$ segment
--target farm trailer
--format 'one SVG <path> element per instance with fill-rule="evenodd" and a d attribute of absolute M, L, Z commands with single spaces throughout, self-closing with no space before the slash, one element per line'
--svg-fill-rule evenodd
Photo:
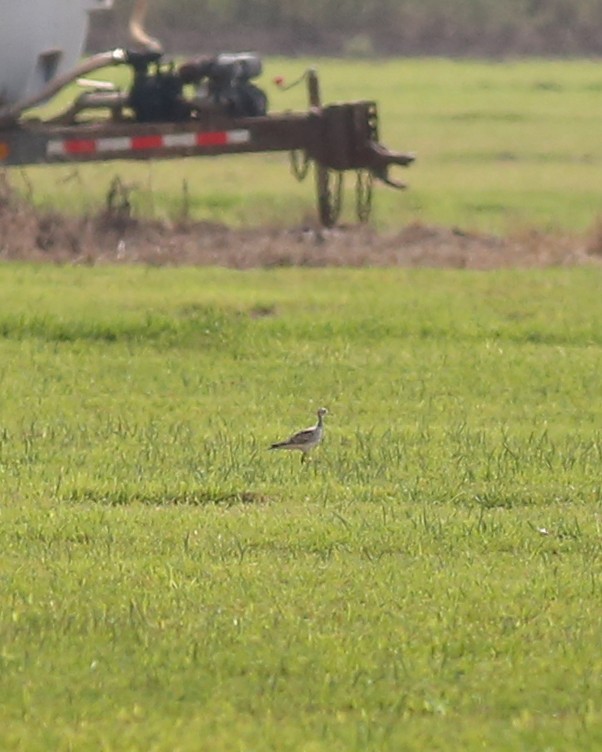
<path fill-rule="evenodd" d="M 390 151 L 379 143 L 377 104 L 369 101 L 322 105 L 318 75 L 313 68 L 305 73 L 308 98 L 308 111 L 267 114 L 267 97 L 251 80 L 261 72 L 261 60 L 248 53 L 201 58 L 187 62 L 178 67 L 161 64 L 161 52 L 132 52 L 115 50 L 111 52 L 110 64 L 129 64 L 134 71 L 133 84 L 124 92 L 109 84 L 82 81 L 94 88 L 79 95 L 62 115 L 46 120 L 27 119 L 18 111 L 5 110 L 0 116 L 0 166 L 71 163 L 128 159 L 145 160 L 283 151 L 290 153 L 292 171 L 300 181 L 307 175 L 310 164 L 314 162 L 318 215 L 322 226 L 331 227 L 336 223 L 340 214 L 344 172 L 354 171 L 356 176 L 355 198 L 357 218 L 364 223 L 370 216 L 374 178 L 401 190 L 405 185 L 389 177 L 390 166 L 411 164 L 414 155 Z M 81 114 L 92 110 L 109 112 L 103 117 L 82 119 Z M 183 92 L 188 83 L 197 87 L 195 97 L 185 99 Z"/>

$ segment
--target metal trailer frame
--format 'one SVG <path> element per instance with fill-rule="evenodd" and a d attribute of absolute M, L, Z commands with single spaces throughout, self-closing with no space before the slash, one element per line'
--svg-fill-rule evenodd
<path fill-rule="evenodd" d="M 315 163 L 317 203 L 320 222 L 327 227 L 333 226 L 338 218 L 341 206 L 342 175 L 345 171 L 356 170 L 356 208 L 359 221 L 367 221 L 371 210 L 373 177 L 395 188 L 406 188 L 405 184 L 392 180 L 387 172 L 392 165 L 408 166 L 414 159 L 413 155 L 390 151 L 378 142 L 378 115 L 376 102 L 362 101 L 322 106 L 317 73 L 312 69 L 306 73 L 309 104 L 308 112 L 275 114 L 233 119 L 217 112 L 210 113 L 205 117 L 182 122 L 143 123 L 117 118 L 65 124 L 58 121 L 42 121 L 23 119 L 0 129 L 0 167 L 36 164 L 73 163 L 125 159 L 159 159 L 282 151 L 290 152 L 293 171 L 299 179 L 305 177 L 311 160 Z"/>

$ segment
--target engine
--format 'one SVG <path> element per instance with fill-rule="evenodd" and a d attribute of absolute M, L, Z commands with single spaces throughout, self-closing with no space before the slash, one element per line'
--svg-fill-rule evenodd
<path fill-rule="evenodd" d="M 232 117 L 256 117 L 267 114 L 268 102 L 265 93 L 251 81 L 262 73 L 262 60 L 254 53 L 228 53 L 191 59 L 176 67 L 172 64 L 162 64 L 160 51 L 129 52 L 127 60 L 134 70 L 134 80 L 129 93 L 128 104 L 139 122 L 183 121 L 197 118 L 208 112 L 216 112 Z M 186 97 L 184 91 L 186 86 L 194 86 L 194 95 Z"/>

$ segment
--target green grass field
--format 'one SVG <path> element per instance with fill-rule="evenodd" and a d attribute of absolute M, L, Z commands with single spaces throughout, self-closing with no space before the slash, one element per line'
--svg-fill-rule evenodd
<path fill-rule="evenodd" d="M 373 221 L 381 229 L 396 229 L 414 220 L 496 232 L 508 232 L 530 227 L 585 231 L 599 219 L 602 188 L 602 71 L 597 61 L 552 61 L 488 62 L 439 60 L 353 61 L 267 59 L 263 78 L 258 81 L 269 94 L 272 112 L 306 109 L 304 86 L 281 93 L 270 81 L 280 73 L 290 82 L 311 64 L 320 72 L 324 103 L 372 98 L 379 103 L 382 142 L 394 150 L 415 152 L 419 160 L 408 170 L 398 169 L 396 176 L 409 182 L 411 189 L 403 194 L 381 186 L 377 188 Z M 275 154 L 143 164 L 119 162 L 80 167 L 46 167 L 13 172 L 13 183 L 32 193 L 37 204 L 82 212 L 94 212 L 101 206 L 111 179 L 117 174 L 134 188 L 133 199 L 138 213 L 165 219 L 182 215 L 184 181 L 188 182 L 190 216 L 235 224 L 296 224 L 315 214 L 313 181 L 297 184 L 290 173 L 287 154 Z M 353 221 L 353 173 L 347 176 L 347 197 L 343 221 Z M 119 72 L 121 82 L 127 82 L 126 71 Z"/>
<path fill-rule="evenodd" d="M 602 742 L 601 578 L 602 324 L 601 272 L 589 269 L 479 273 L 427 270 L 280 270 L 241 272 L 214 269 L 88 268 L 7 265 L 0 267 L 0 748 L 7 750 L 257 751 L 598 750 Z M 268 444 L 307 424 L 320 403 L 330 408 L 326 440 L 304 467 L 296 455 L 266 451 Z"/>

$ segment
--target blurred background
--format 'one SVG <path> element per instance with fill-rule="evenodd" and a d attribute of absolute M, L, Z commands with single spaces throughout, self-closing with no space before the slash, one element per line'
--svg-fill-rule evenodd
<path fill-rule="evenodd" d="M 264 54 L 358 56 L 436 55 L 481 57 L 518 56 L 595 56 L 602 53 L 602 4 L 597 0 L 430 0 L 304 0 L 303 4 L 296 0 L 152 0 L 147 24 L 172 52 L 220 51 L 224 49 L 253 49 Z M 126 42 L 125 31 L 134 0 L 123 0 L 109 13 L 95 17 L 89 40 L 90 52 Z"/>

